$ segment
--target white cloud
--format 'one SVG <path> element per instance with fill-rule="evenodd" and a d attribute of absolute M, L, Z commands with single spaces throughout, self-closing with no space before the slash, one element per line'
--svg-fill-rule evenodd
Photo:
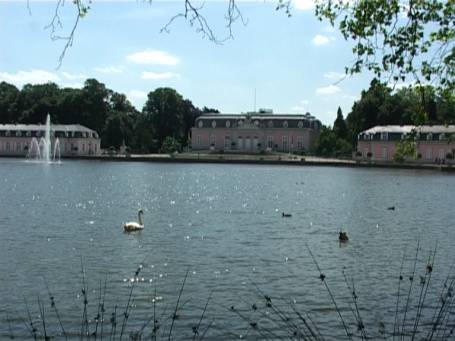
<path fill-rule="evenodd" d="M 71 80 L 86 79 L 87 77 L 86 75 L 80 74 L 73 74 L 66 72 L 62 72 L 62 75 L 67 79 Z"/>
<path fill-rule="evenodd" d="M 312 40 L 313 44 L 317 46 L 325 45 L 329 43 L 331 39 L 331 38 L 328 37 L 320 34 L 317 34 Z"/>
<path fill-rule="evenodd" d="M 323 75 L 324 77 L 325 78 L 333 80 L 339 80 L 346 76 L 345 75 L 345 74 L 337 72 L 328 72 Z"/>
<path fill-rule="evenodd" d="M 300 106 L 296 105 L 298 106 L 294 106 L 290 109 L 293 111 L 299 112 L 303 112 L 304 111 L 304 107 L 302 106 Z"/>
<path fill-rule="evenodd" d="M 15 73 L 0 72 L 0 80 L 6 82 L 15 84 L 17 86 L 21 86 L 28 83 L 37 84 L 41 84 L 49 82 L 58 82 L 60 79 L 58 75 L 54 73 L 43 70 L 38 70 L 34 69 L 30 71 L 19 71 Z"/>
<path fill-rule="evenodd" d="M 313 0 L 292 0 L 292 3 L 293 7 L 299 10 L 310 10 L 314 8 L 315 6 L 315 1 Z"/>
<path fill-rule="evenodd" d="M 143 100 L 147 98 L 147 93 L 143 91 L 139 90 L 138 90 L 133 89 L 128 92 L 128 96 L 126 97 L 134 99 L 139 99 Z"/>
<path fill-rule="evenodd" d="M 144 71 L 141 75 L 141 79 L 156 80 L 168 79 L 173 78 L 179 78 L 180 76 L 179 74 L 171 72 L 161 72 Z"/>
<path fill-rule="evenodd" d="M 293 106 L 291 109 L 293 111 L 299 112 L 303 112 L 308 111 L 308 109 L 310 101 L 306 99 L 304 99 L 300 101 L 298 105 Z"/>
<path fill-rule="evenodd" d="M 341 92 L 341 89 L 338 87 L 334 85 L 330 85 L 325 87 L 319 88 L 316 89 L 316 93 L 319 95 L 332 95 Z"/>
<path fill-rule="evenodd" d="M 134 63 L 139 64 L 143 64 L 148 65 L 152 64 L 159 65 L 176 65 L 180 62 L 179 58 L 175 57 L 176 56 L 171 55 L 165 51 L 155 50 L 143 50 L 145 51 L 136 52 L 131 54 L 127 56 L 127 60 Z"/>
<path fill-rule="evenodd" d="M 123 72 L 123 68 L 122 67 L 112 66 L 109 66 L 105 67 L 95 67 L 94 70 L 101 73 L 108 74 L 119 74 Z"/>

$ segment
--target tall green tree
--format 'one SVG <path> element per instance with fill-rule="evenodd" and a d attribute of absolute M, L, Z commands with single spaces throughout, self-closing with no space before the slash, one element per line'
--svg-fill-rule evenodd
<path fill-rule="evenodd" d="M 176 90 L 169 88 L 158 88 L 148 94 L 148 98 L 144 106 L 143 112 L 149 119 L 152 125 L 155 137 L 159 146 L 161 146 L 165 138 L 169 136 L 180 141 L 184 138 L 185 134 L 183 127 L 184 109 L 184 102 L 183 98 Z"/>
<path fill-rule="evenodd" d="M 7 123 L 12 123 L 18 120 L 17 114 L 18 110 L 18 105 L 19 89 L 13 85 L 5 82 L 0 82 L 0 122 Z"/>
<path fill-rule="evenodd" d="M 348 138 L 348 131 L 347 127 L 342 111 L 340 107 L 338 107 L 336 120 L 334 122 L 333 129 L 337 137 L 344 139 Z"/>
<path fill-rule="evenodd" d="M 124 143 L 129 146 L 133 143 L 133 139 L 135 124 L 135 122 L 139 113 L 131 104 L 124 94 L 113 92 L 109 99 L 109 111 L 103 129 L 102 138 L 103 146 L 108 147 L 112 146 L 119 148 Z"/>
<path fill-rule="evenodd" d="M 89 127 L 101 133 L 102 133 L 106 119 L 110 110 L 109 101 L 113 91 L 109 89 L 104 84 L 95 79 L 87 79 L 82 90 L 82 111 L 80 119 L 80 123 Z"/>
<path fill-rule="evenodd" d="M 32 123 L 36 124 L 45 122 L 47 114 L 50 114 L 52 118 L 57 117 L 59 113 L 57 109 L 60 95 L 60 90 L 57 84 L 49 82 L 49 83 L 33 85 L 31 84 L 26 84 L 20 92 L 18 99 L 18 115 L 17 122 Z"/>

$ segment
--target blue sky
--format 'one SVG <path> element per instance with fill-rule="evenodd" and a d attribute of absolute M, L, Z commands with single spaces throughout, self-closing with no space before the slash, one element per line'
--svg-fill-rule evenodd
<path fill-rule="evenodd" d="M 304 113 L 309 111 L 325 124 L 333 124 L 339 105 L 347 115 L 362 89 L 367 89 L 371 77 L 366 74 L 357 75 L 336 83 L 342 77 L 345 66 L 352 63 L 351 44 L 326 23 L 315 19 L 311 0 L 295 0 L 291 17 L 287 18 L 284 11 L 275 11 L 276 1 L 238 1 L 239 6 L 247 25 L 237 22 L 233 28 L 234 38 L 218 45 L 205 38 L 186 22 L 180 19 L 171 24 L 169 33 L 159 33 L 171 17 L 183 10 L 183 1 L 154 1 L 150 4 L 142 1 L 94 1 L 87 16 L 82 19 L 77 29 L 73 46 L 68 50 L 61 67 L 57 68 L 64 41 L 52 41 L 49 30 L 45 28 L 53 17 L 56 1 L 30 1 L 30 15 L 26 1 L 0 1 L 0 37 L 3 47 L 0 53 L 0 79 L 21 87 L 26 83 L 42 83 L 53 81 L 62 86 L 81 87 L 86 78 L 96 78 L 114 91 L 123 92 L 140 111 L 146 99 L 146 94 L 158 87 L 172 87 L 199 107 L 206 106 L 216 108 L 225 113 L 239 113 L 253 110 L 256 90 L 256 108 L 271 108 L 276 113 Z M 216 34 L 221 38 L 227 35 L 224 18 L 227 1 L 206 1 L 203 12 Z M 63 29 L 58 34 L 66 35 L 71 28 L 76 13 L 71 1 L 67 0 L 61 15 Z"/>

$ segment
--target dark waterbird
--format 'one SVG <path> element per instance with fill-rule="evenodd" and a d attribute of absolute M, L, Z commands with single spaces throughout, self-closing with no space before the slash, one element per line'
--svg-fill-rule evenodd
<path fill-rule="evenodd" d="M 391 206 L 386 209 L 388 210 L 395 210 L 395 206 Z"/>
<path fill-rule="evenodd" d="M 282 216 L 283 218 L 286 217 L 292 217 L 292 214 L 282 212 Z"/>
<path fill-rule="evenodd" d="M 345 242 L 349 240 L 347 233 L 348 232 L 344 232 L 340 231 L 339 234 L 339 241 L 341 242 Z"/>

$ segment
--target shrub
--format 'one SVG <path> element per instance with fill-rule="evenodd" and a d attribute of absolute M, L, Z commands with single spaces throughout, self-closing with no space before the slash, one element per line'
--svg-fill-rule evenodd
<path fill-rule="evenodd" d="M 181 145 L 178 141 L 173 138 L 169 136 L 167 136 L 163 142 L 162 146 L 161 147 L 161 152 L 164 153 L 171 154 L 177 152 L 179 152 L 181 149 Z"/>

